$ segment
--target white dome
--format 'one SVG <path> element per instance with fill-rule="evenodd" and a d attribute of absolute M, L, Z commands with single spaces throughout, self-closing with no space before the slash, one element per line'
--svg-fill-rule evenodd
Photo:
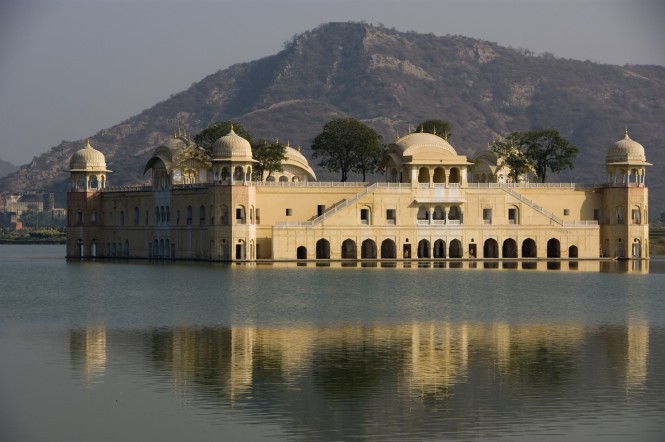
<path fill-rule="evenodd" d="M 457 156 L 457 153 L 451 144 L 444 139 L 436 135 L 423 132 L 414 132 L 403 137 L 396 141 L 396 146 L 400 149 L 403 156 L 412 156 L 422 149 L 431 149 L 440 150 L 441 154 L 448 156 Z"/>
<path fill-rule="evenodd" d="M 215 159 L 227 159 L 239 161 L 252 161 L 252 152 L 250 143 L 245 139 L 238 135 L 231 129 L 229 133 L 215 141 L 212 147 L 212 157 Z"/>
<path fill-rule="evenodd" d="M 644 148 L 641 144 L 629 138 L 627 129 L 625 132 L 624 138 L 616 142 L 607 150 L 606 163 L 629 162 L 645 162 L 646 160 Z"/>
<path fill-rule="evenodd" d="M 93 148 L 88 140 L 85 147 L 79 150 L 73 154 L 70 160 L 70 171 L 106 171 L 106 167 L 105 156 L 99 151 Z"/>

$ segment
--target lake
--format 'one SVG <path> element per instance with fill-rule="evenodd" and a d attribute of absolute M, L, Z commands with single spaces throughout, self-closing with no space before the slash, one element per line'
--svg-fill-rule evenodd
<path fill-rule="evenodd" d="M 64 246 L 0 245 L 0 441 L 84 441 L 353 440 L 430 440 L 661 441 L 665 428 L 665 259 L 655 258 L 648 262 L 581 261 L 577 262 L 448 262 L 332 263 L 328 265 L 184 263 L 135 261 L 66 261 Z"/>

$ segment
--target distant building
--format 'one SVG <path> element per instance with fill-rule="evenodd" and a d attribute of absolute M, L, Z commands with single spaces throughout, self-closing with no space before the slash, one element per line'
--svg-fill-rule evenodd
<path fill-rule="evenodd" d="M 283 172 L 270 182 L 251 181 L 254 163 L 249 142 L 232 131 L 215 142 L 209 155 L 185 137 L 175 137 L 155 149 L 144 170 L 151 175 L 152 185 L 132 188 L 109 188 L 105 157 L 89 144 L 72 156 L 70 164 L 71 189 L 68 194 L 68 257 L 114 257 L 224 261 L 364 259 L 553 259 L 593 259 L 603 257 L 641 259 L 648 257 L 648 196 L 645 180 L 647 164 L 643 146 L 626 136 L 609 147 L 606 158 L 606 183 L 594 185 L 588 184 L 507 182 L 507 171 L 497 169 L 497 160 L 492 152 L 483 151 L 470 161 L 444 139 L 428 133 L 411 133 L 399 139 L 383 161 L 384 181 L 373 183 L 318 182 L 305 157 L 289 146 Z"/>

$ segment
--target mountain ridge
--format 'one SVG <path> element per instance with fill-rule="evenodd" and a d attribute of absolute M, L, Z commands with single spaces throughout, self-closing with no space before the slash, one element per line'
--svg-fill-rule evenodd
<path fill-rule="evenodd" d="M 377 128 L 387 142 L 427 118 L 442 118 L 453 124 L 452 143 L 461 154 L 471 155 L 485 148 L 493 136 L 540 127 L 552 127 L 580 148 L 574 171 L 559 176 L 565 181 L 604 182 L 604 157 L 608 147 L 622 136 L 626 125 L 632 138 L 645 146 L 647 158 L 654 166 L 648 171 L 647 185 L 652 188 L 652 206 L 665 211 L 665 184 L 662 112 L 665 107 L 665 67 L 646 65 L 615 66 L 534 54 L 463 36 L 439 36 L 400 31 L 361 23 L 328 23 L 295 36 L 279 53 L 219 70 L 150 108 L 90 137 L 92 144 L 106 155 L 111 184 L 120 185 L 146 182 L 141 172 L 153 149 L 180 128 L 193 135 L 213 122 L 232 119 L 242 124 L 252 135 L 300 145 L 321 178 L 338 179 L 322 170 L 311 159 L 309 144 L 329 119 L 349 115 Z M 68 177 L 62 171 L 67 168 L 69 157 L 84 144 L 80 141 L 64 141 L 14 173 L 0 180 L 0 187 L 14 191 L 29 190 L 36 181 L 64 196 Z"/>

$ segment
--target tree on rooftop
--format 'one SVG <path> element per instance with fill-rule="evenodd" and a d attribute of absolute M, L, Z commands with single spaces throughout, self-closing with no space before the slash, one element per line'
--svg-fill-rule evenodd
<path fill-rule="evenodd" d="M 579 149 L 560 136 L 559 132 L 554 129 L 539 129 L 524 133 L 522 140 L 524 152 L 534 166 L 535 171 L 541 182 L 545 182 L 548 169 L 553 173 L 558 173 L 564 170 L 574 168 L 574 161 Z"/>
<path fill-rule="evenodd" d="M 252 144 L 251 136 L 239 123 L 228 120 L 230 121 L 222 121 L 213 123 L 205 129 L 200 132 L 195 136 L 193 141 L 201 148 L 210 153 L 212 152 L 212 146 L 216 140 L 226 135 L 233 129 L 236 134 L 247 140 Z"/>
<path fill-rule="evenodd" d="M 275 140 L 275 142 L 269 142 L 265 140 L 261 140 L 256 145 L 252 145 L 252 150 L 253 158 L 258 161 L 253 168 L 254 179 L 261 181 L 268 178 L 275 172 L 279 172 L 283 171 L 282 163 L 286 158 L 286 148 L 287 147 Z"/>
<path fill-rule="evenodd" d="M 444 120 L 436 119 L 429 119 L 418 123 L 416 130 L 418 132 L 424 132 L 434 134 L 442 138 L 447 139 L 452 135 L 452 125 L 448 122 Z"/>
<path fill-rule="evenodd" d="M 312 145 L 313 157 L 320 160 L 319 165 L 332 172 L 341 172 L 341 182 L 347 181 L 349 171 L 355 171 L 363 174 L 363 182 L 366 174 L 373 172 L 380 159 L 382 151 L 381 146 L 381 136 L 374 130 L 354 118 L 339 118 L 332 120 L 325 124 L 323 130 L 314 140 Z"/>

